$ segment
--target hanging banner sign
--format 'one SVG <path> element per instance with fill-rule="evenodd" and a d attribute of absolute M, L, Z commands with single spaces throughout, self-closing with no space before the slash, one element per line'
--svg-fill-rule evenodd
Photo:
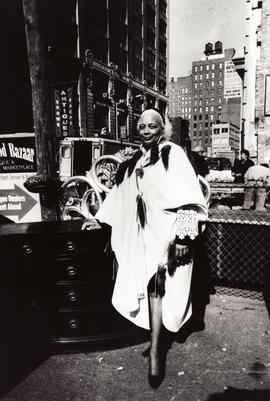
<path fill-rule="evenodd" d="M 55 118 L 55 123 L 57 135 L 61 137 L 72 136 L 74 135 L 74 107 L 75 91 L 75 87 L 71 85 L 70 87 L 62 86 L 54 89 Z"/>
<path fill-rule="evenodd" d="M 18 136 L 15 134 L 6 135 L 0 136 L 0 173 L 7 173 L 32 172 L 36 172 L 35 138 L 33 134 L 25 134 L 25 136 Z"/>
<path fill-rule="evenodd" d="M 230 61 L 225 61 L 224 82 L 224 98 L 232 98 L 241 97 L 242 91 L 242 81 L 236 70 L 235 66 L 232 60 L 228 60 Z"/>

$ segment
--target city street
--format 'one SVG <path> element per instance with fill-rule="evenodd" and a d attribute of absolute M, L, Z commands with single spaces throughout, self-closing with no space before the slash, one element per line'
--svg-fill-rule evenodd
<path fill-rule="evenodd" d="M 56 355 L 51 357 L 16 387 L 2 398 L 1 401 L 127 401 L 131 400 L 156 401 L 270 401 L 270 354 L 269 350 L 270 328 L 268 314 L 262 299 L 254 299 L 222 294 L 218 292 L 211 297 L 211 304 L 207 307 L 206 318 L 206 329 L 202 332 L 193 333 L 184 344 L 174 342 L 167 358 L 167 370 L 165 380 L 157 390 L 152 390 L 147 381 L 148 359 L 140 355 L 149 344 L 145 343 L 121 349 L 83 354 Z"/>

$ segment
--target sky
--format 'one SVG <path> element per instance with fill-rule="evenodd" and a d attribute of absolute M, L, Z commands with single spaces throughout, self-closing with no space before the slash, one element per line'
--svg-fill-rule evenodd
<path fill-rule="evenodd" d="M 189 75 L 192 67 L 192 61 L 200 60 L 204 55 L 205 44 L 209 42 L 213 44 L 218 41 L 223 42 L 223 48 L 234 48 L 237 55 L 243 55 L 244 40 L 245 36 L 246 0 L 169 0 L 169 77 L 177 77 Z"/>

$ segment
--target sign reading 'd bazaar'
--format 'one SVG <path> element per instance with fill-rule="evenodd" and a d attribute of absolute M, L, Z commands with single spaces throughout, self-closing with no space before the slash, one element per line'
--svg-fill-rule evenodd
<path fill-rule="evenodd" d="M 34 135 L 21 137 L 16 137 L 12 135 L 6 135 L 2 137 L 0 136 L 0 173 L 8 173 L 31 172 L 35 173 L 36 169 L 35 140 Z"/>
<path fill-rule="evenodd" d="M 74 134 L 74 123 L 73 119 L 74 105 L 74 90 L 75 92 L 74 86 L 70 85 L 72 86 L 66 87 L 62 86 L 58 88 L 54 88 L 55 115 L 55 123 L 56 127 L 57 135 L 62 137 L 71 136 Z"/>

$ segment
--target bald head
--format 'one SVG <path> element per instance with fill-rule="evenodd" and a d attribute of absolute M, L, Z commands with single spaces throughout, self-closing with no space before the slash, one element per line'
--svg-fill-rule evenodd
<path fill-rule="evenodd" d="M 156 111 L 152 109 L 148 109 L 143 112 L 140 117 L 137 125 L 138 131 L 142 139 L 143 145 L 146 149 L 150 148 L 153 142 L 157 142 L 159 138 L 163 135 L 164 130 L 164 126 L 162 118 L 160 114 Z"/>
<path fill-rule="evenodd" d="M 138 121 L 138 125 L 136 126 L 139 126 L 140 120 L 143 118 L 150 118 L 155 119 L 155 121 L 159 123 L 161 127 L 165 128 L 164 127 L 164 123 L 162 117 L 159 112 L 153 109 L 148 109 L 143 111 Z"/>

